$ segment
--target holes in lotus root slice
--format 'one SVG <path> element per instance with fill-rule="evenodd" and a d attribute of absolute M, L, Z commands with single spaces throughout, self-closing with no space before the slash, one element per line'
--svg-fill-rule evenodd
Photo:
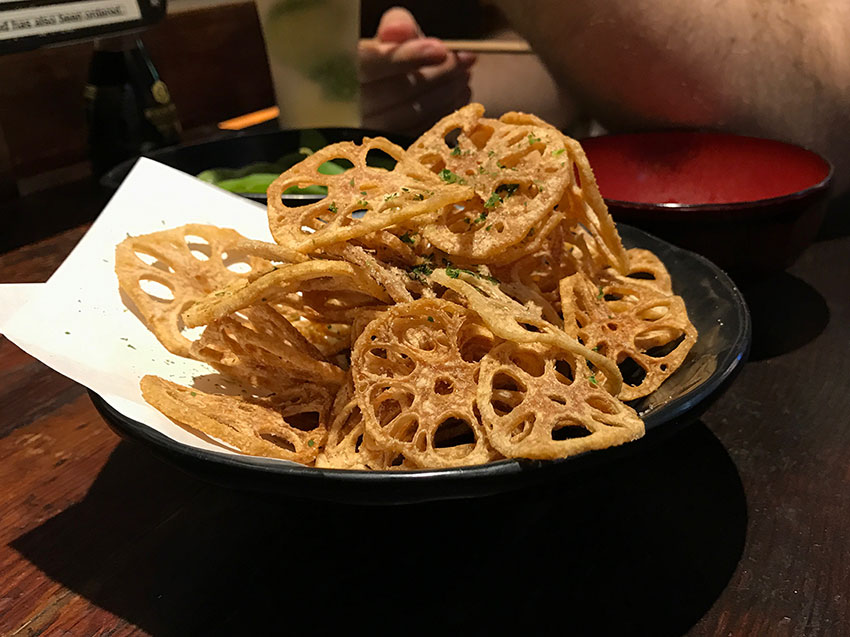
<path fill-rule="evenodd" d="M 423 234 L 434 246 L 450 255 L 475 263 L 491 262 L 509 248 L 526 239 L 533 228 L 541 226 L 559 202 L 571 178 L 570 173 L 560 168 L 561 159 L 551 153 L 562 146 L 560 132 L 539 119 L 507 114 L 498 120 L 483 118 L 484 108 L 478 104 L 471 104 L 442 119 L 408 148 L 405 162 L 416 162 L 438 174 L 446 181 L 463 181 L 474 188 L 476 197 L 463 205 L 461 210 L 447 209 L 437 221 L 424 229 Z M 455 145 L 450 142 L 455 130 L 460 130 Z"/>
<path fill-rule="evenodd" d="M 367 434 L 379 450 L 402 454 L 407 461 L 419 466 L 444 467 L 484 463 L 493 457 L 483 433 L 475 406 L 477 363 L 464 360 L 460 353 L 458 334 L 466 334 L 468 338 L 481 338 L 486 333 L 470 328 L 479 321 L 476 316 L 461 306 L 441 299 L 423 299 L 409 303 L 397 305 L 380 314 L 366 326 L 356 342 L 352 354 L 352 375 Z M 451 438 L 441 426 L 448 420 L 460 429 L 459 423 L 449 419 L 461 420 L 471 429 L 473 441 L 449 445 Z"/>
<path fill-rule="evenodd" d="M 440 454 L 445 450 L 454 450 L 458 455 L 462 456 L 464 452 L 469 453 L 474 449 L 476 440 L 476 435 L 474 430 L 465 419 L 450 416 L 442 421 L 437 427 L 433 435 L 434 440 L 433 445 L 435 450 Z"/>
<path fill-rule="evenodd" d="M 454 383 L 450 378 L 444 377 L 436 379 L 433 389 L 434 393 L 440 395 L 446 395 L 451 394 L 454 390 Z"/>
<path fill-rule="evenodd" d="M 457 335 L 458 350 L 462 360 L 469 363 L 478 363 L 483 357 L 493 346 L 496 340 L 492 333 L 489 329 L 477 323 L 467 322 L 461 328 Z"/>
<path fill-rule="evenodd" d="M 192 343 L 183 333 L 184 326 L 180 319 L 181 313 L 195 302 L 216 290 L 238 281 L 246 281 L 256 273 L 272 267 L 269 260 L 255 256 L 259 242 L 251 242 L 232 230 L 197 224 L 191 224 L 178 228 L 126 239 L 117 246 L 115 268 L 121 291 L 134 306 L 159 341 L 172 353 L 187 357 Z M 245 272 L 234 272 L 228 269 L 226 261 L 227 254 L 240 259 L 250 270 Z M 198 258 L 198 252 L 207 258 Z"/>
<path fill-rule="evenodd" d="M 559 424 L 552 428 L 551 432 L 552 440 L 559 441 L 582 438 L 589 436 L 593 433 L 581 425 L 575 424 L 565 423 L 563 424 Z"/>
<path fill-rule="evenodd" d="M 496 450 L 507 457 L 519 457 L 537 459 L 555 459 L 623 443 L 643 436 L 643 423 L 632 409 L 611 396 L 594 380 L 586 363 L 582 358 L 549 346 L 533 343 L 521 344 L 506 342 L 497 346 L 482 359 L 478 388 L 477 403 L 489 441 Z M 536 354 L 543 363 L 545 372 L 539 377 L 530 376 L 513 362 L 519 352 L 525 355 Z M 523 399 L 515 404 L 507 403 L 508 397 L 497 395 L 506 384 L 506 377 L 525 388 Z M 560 360 L 576 375 L 572 383 L 564 383 L 563 365 L 560 372 L 556 368 Z M 577 430 L 566 428 L 574 426 L 583 429 L 587 435 L 576 436 Z"/>
<path fill-rule="evenodd" d="M 342 142 L 325 147 L 291 168 L 272 183 L 268 191 L 269 226 L 276 241 L 306 254 L 324 248 L 369 235 L 407 222 L 421 215 L 426 215 L 469 198 L 474 193 L 471 189 L 460 184 L 448 185 L 422 166 L 400 161 L 405 151 L 384 138 L 366 139 L 360 145 L 349 142 Z M 309 184 L 325 186 L 329 194 L 321 201 L 295 207 L 284 206 L 279 197 L 289 187 Z M 341 174 L 327 175 L 319 172 L 319 166 L 337 158 L 345 158 L 352 162 L 353 168 Z M 380 151 L 399 163 L 391 170 L 369 165 L 369 155 Z"/>
<path fill-rule="evenodd" d="M 316 394 L 312 389 L 305 392 L 307 407 L 302 406 L 299 402 L 270 400 L 253 402 L 238 396 L 210 394 L 152 376 L 145 376 L 140 384 L 144 399 L 178 425 L 200 432 L 245 454 L 272 457 L 307 464 L 314 460 L 326 436 L 324 425 L 330 403 L 330 393 Z M 317 424 L 307 432 L 296 425 L 306 411 L 317 413 Z"/>
<path fill-rule="evenodd" d="M 663 294 L 655 287 L 632 288 L 629 299 L 622 298 L 615 301 L 605 301 L 605 288 L 593 282 L 583 274 L 578 273 L 562 280 L 561 289 L 565 330 L 573 332 L 583 343 L 616 362 L 625 383 L 619 395 L 622 400 L 633 400 L 653 392 L 681 365 L 697 338 L 696 329 L 690 321 L 681 297 Z"/>
<path fill-rule="evenodd" d="M 174 300 L 174 294 L 170 286 L 166 283 L 157 280 L 146 278 L 139 279 L 139 286 L 143 292 L 149 296 L 155 301 L 168 303 Z"/>

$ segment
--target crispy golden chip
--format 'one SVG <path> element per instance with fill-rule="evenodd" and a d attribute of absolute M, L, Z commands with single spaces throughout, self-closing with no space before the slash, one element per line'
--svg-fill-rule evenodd
<path fill-rule="evenodd" d="M 592 170 L 581 146 L 575 139 L 562 136 L 565 151 L 565 167 L 576 176 L 570 183 L 559 206 L 559 210 L 566 214 L 568 226 L 577 222 L 588 231 L 594 242 L 597 254 L 601 255 L 601 265 L 610 265 L 623 274 L 629 270 L 629 261 L 613 220 L 600 193 Z"/>
<path fill-rule="evenodd" d="M 239 313 L 214 322 L 206 327 L 200 339 L 194 343 L 191 350 L 194 357 L 211 365 L 218 370 L 253 387 L 270 392 L 277 392 L 294 381 L 309 382 L 337 387 L 345 381 L 345 371 L 326 361 L 324 356 L 281 314 L 266 304 L 260 304 L 245 309 Z"/>
<path fill-rule="evenodd" d="M 610 268 L 603 271 L 599 274 L 599 278 L 603 285 L 618 285 L 622 287 L 645 287 L 662 294 L 669 295 L 673 294 L 671 278 L 666 268 L 659 258 L 649 250 L 633 248 L 628 250 L 629 266 L 625 273 L 619 273 Z"/>
<path fill-rule="evenodd" d="M 465 354 L 467 347 L 459 339 L 477 319 L 474 314 L 456 304 L 436 299 L 424 299 L 392 307 L 368 324 L 355 343 L 352 355 L 352 373 L 358 403 L 364 418 L 366 432 L 377 448 L 403 455 L 405 459 L 422 467 L 448 467 L 484 463 L 493 457 L 475 409 L 476 379 L 479 363 Z"/>
<path fill-rule="evenodd" d="M 348 244 L 339 248 L 335 253 L 345 260 L 360 267 L 384 289 L 391 298 L 394 303 L 402 303 L 414 300 L 407 286 L 413 280 L 400 269 L 394 266 L 381 262 L 361 247 Z"/>
<path fill-rule="evenodd" d="M 559 286 L 560 280 L 569 273 L 575 272 L 575 265 L 565 252 L 562 230 L 556 229 L 540 249 L 505 266 L 493 268 L 493 276 L 501 282 L 501 289 L 524 305 L 530 303 L 540 308 L 543 317 L 555 326 L 562 326 Z"/>
<path fill-rule="evenodd" d="M 508 113 L 498 120 L 483 118 L 484 108 L 479 104 L 469 104 L 439 121 L 408 149 L 405 163 L 417 162 L 450 182 L 467 183 L 473 187 L 477 197 L 457 208 L 446 209 L 438 220 L 424 228 L 424 235 L 440 250 L 474 263 L 494 262 L 507 249 L 524 241 L 531 241 L 535 233 L 542 230 L 546 219 L 560 201 L 572 177 L 572 172 L 562 169 L 558 151 L 563 151 L 562 134 L 555 128 L 536 118 L 520 120 Z"/>
<path fill-rule="evenodd" d="M 499 453 L 512 458 L 555 459 L 621 444 L 641 437 L 645 431 L 643 423 L 634 411 L 603 390 L 592 374 L 584 358 L 560 349 L 535 343 L 521 343 L 505 342 L 495 347 L 482 359 L 477 394 L 477 405 L 490 442 Z"/>
<path fill-rule="evenodd" d="M 214 290 L 236 281 L 246 282 L 272 266 L 268 259 L 254 256 L 259 253 L 274 259 L 290 256 L 287 251 L 277 246 L 249 240 L 233 230 L 198 224 L 190 224 L 178 228 L 125 239 L 116 248 L 116 272 L 120 288 L 135 304 L 149 328 L 157 338 L 171 353 L 188 357 L 191 343 L 182 333 L 181 313 L 188 307 Z M 237 264 L 242 265 L 243 273 L 236 270 Z"/>
<path fill-rule="evenodd" d="M 307 464 L 314 460 L 327 434 L 325 425 L 332 397 L 326 388 L 307 384 L 292 388 L 287 394 L 265 399 L 250 400 L 237 396 L 209 394 L 153 376 L 144 376 L 140 383 L 143 397 L 150 404 L 179 425 L 197 431 L 247 454 L 271 457 Z"/>
<path fill-rule="evenodd" d="M 682 363 L 696 341 L 697 331 L 688 318 L 683 300 L 678 295 L 644 294 L 634 303 L 625 303 L 622 297 L 606 301 L 606 294 L 617 288 L 605 288 L 595 285 L 580 272 L 563 279 L 561 285 L 565 329 L 581 339 L 583 343 L 616 362 L 625 378 L 619 397 L 623 400 L 632 400 L 646 395 L 657 389 Z M 632 370 L 625 367 L 629 360 Z"/>
<path fill-rule="evenodd" d="M 260 276 L 253 281 L 241 280 L 221 288 L 199 300 L 183 313 L 183 321 L 190 327 L 204 325 L 259 302 L 274 302 L 285 299 L 286 294 L 294 291 L 295 284 L 300 284 L 303 289 L 308 289 L 308 283 L 315 283 L 320 280 L 325 289 L 341 289 L 361 292 L 386 303 L 391 300 L 387 294 L 367 273 L 357 266 L 341 261 L 315 259 L 302 263 L 281 266 Z"/>
<path fill-rule="evenodd" d="M 397 453 L 376 451 L 370 446 L 361 411 L 355 395 L 353 383 L 350 377 L 337 395 L 332 409 L 330 426 L 326 443 L 323 449 L 316 458 L 315 467 L 369 470 L 385 470 L 401 466 L 402 462 L 392 465 Z"/>
<path fill-rule="evenodd" d="M 352 344 L 351 335 L 351 326 L 347 324 L 335 323 L 322 323 L 306 320 L 302 320 L 293 324 L 296 329 L 329 360 L 348 352 Z"/>
<path fill-rule="evenodd" d="M 268 191 L 268 209 L 270 229 L 276 241 L 304 253 L 310 253 L 324 247 L 362 237 L 473 197 L 472 188 L 459 185 L 447 185 L 421 166 L 399 161 L 404 155 L 404 150 L 383 138 L 365 138 L 360 146 L 351 142 L 342 142 L 328 146 L 295 165 L 273 182 Z M 322 201 L 298 207 L 286 207 L 281 200 L 282 193 L 292 186 L 305 187 L 313 185 L 326 186 L 329 192 Z M 366 160 L 371 151 L 382 151 L 398 162 L 392 171 L 368 165 Z M 327 161 L 344 160 L 353 164 L 352 168 L 341 174 L 325 175 L 318 168 Z"/>
<path fill-rule="evenodd" d="M 519 343 L 537 342 L 552 346 L 585 358 L 600 369 L 603 373 L 602 383 L 611 394 L 617 396 L 622 385 L 622 376 L 614 363 L 603 355 L 586 347 L 559 328 L 547 322 L 526 307 L 521 305 L 502 292 L 496 284 L 482 279 L 478 279 L 466 273 L 455 271 L 451 277 L 446 269 L 433 271 L 432 280 L 462 295 L 472 310 L 477 313 L 492 332 L 501 338 Z"/>

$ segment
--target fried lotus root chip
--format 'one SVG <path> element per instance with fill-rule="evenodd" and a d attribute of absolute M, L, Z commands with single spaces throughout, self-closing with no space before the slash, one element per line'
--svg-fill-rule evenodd
<path fill-rule="evenodd" d="M 415 465 L 434 468 L 481 464 L 493 458 L 493 452 L 488 444 L 475 406 L 476 380 L 479 363 L 468 355 L 468 346 L 461 339 L 477 321 L 477 317 L 463 307 L 439 299 L 424 299 L 394 306 L 369 323 L 355 343 L 352 355 L 352 371 L 357 399 L 365 421 L 366 432 L 377 448 L 399 454 Z"/>
<path fill-rule="evenodd" d="M 253 387 L 267 391 L 279 391 L 294 380 L 338 387 L 344 382 L 345 372 L 337 366 L 327 362 L 322 354 L 282 315 L 267 304 L 259 304 L 245 309 L 239 313 L 214 322 L 206 327 L 200 339 L 193 344 L 191 352 L 197 359 L 208 363 L 218 370 Z"/>
<path fill-rule="evenodd" d="M 424 229 L 425 237 L 440 250 L 474 263 L 493 263 L 502 257 L 505 250 L 524 241 L 530 242 L 535 233 L 539 233 L 572 180 L 572 173 L 561 166 L 562 159 L 552 153 L 563 148 L 562 135 L 557 129 L 539 119 L 510 112 L 498 120 L 483 118 L 484 106 L 472 103 L 440 120 L 408 149 L 405 163 L 417 162 L 450 181 L 462 181 L 473 186 L 477 197 L 460 208 L 447 208 L 438 220 Z"/>
<path fill-rule="evenodd" d="M 174 383 L 158 377 L 149 375 L 142 378 L 140 385 L 144 399 L 167 417 L 181 426 L 197 431 L 249 455 L 272 457 L 309 465 L 315 458 L 327 434 L 325 424 L 332 396 L 326 389 L 317 386 L 303 385 L 295 392 L 269 399 L 258 399 L 254 401 L 237 396 L 210 394 Z"/>
<path fill-rule="evenodd" d="M 430 278 L 435 282 L 461 295 L 466 301 L 471 309 L 478 314 L 489 329 L 498 337 L 518 343 L 526 343 L 537 342 L 553 346 L 584 358 L 599 368 L 604 374 L 603 385 L 613 395 L 618 395 L 622 385 L 622 378 L 618 369 L 611 360 L 581 344 L 574 338 L 558 327 L 542 319 L 541 317 L 502 292 L 496 284 L 462 272 L 450 276 L 444 268 L 433 272 Z"/>
<path fill-rule="evenodd" d="M 621 273 L 629 272 L 629 257 L 623 246 L 614 222 L 601 195 L 592 170 L 581 145 L 575 140 L 566 136 L 562 136 L 565 160 L 570 171 L 575 177 L 570 183 L 558 208 L 567 216 L 566 224 L 572 226 L 578 223 L 588 232 L 593 241 L 599 264 L 611 266 Z"/>
<path fill-rule="evenodd" d="M 587 346 L 594 348 L 617 363 L 624 377 L 624 383 L 619 396 L 622 400 L 634 400 L 655 391 L 682 363 L 697 339 L 697 330 L 690 321 L 682 297 L 670 295 L 648 295 L 615 315 L 608 305 L 622 305 L 621 301 L 606 301 L 604 291 L 581 273 L 562 279 L 561 286 L 565 330 L 574 334 Z"/>
<path fill-rule="evenodd" d="M 354 390 L 353 382 L 349 376 L 348 381 L 337 394 L 331 413 L 331 421 L 325 446 L 316 458 L 315 466 L 319 468 L 330 468 L 372 470 L 384 470 L 393 467 L 392 463 L 395 453 L 376 451 L 369 444 L 361 411 Z"/>
<path fill-rule="evenodd" d="M 191 327 L 204 325 L 260 302 L 273 302 L 285 299 L 287 294 L 294 292 L 296 285 L 300 290 L 321 289 L 338 289 L 361 292 L 385 303 L 391 300 L 383 288 L 362 269 L 347 262 L 317 259 L 306 262 L 281 266 L 254 279 L 237 281 L 201 298 L 184 312 L 183 319 L 186 325 Z"/>
<path fill-rule="evenodd" d="M 671 277 L 663 263 L 654 253 L 645 249 L 633 248 L 628 250 L 629 264 L 628 270 L 624 273 L 617 272 L 611 268 L 604 270 L 598 277 L 603 288 L 614 287 L 636 290 L 646 289 L 650 293 L 669 295 L 673 294 Z M 636 292 L 637 297 L 641 294 Z"/>
<path fill-rule="evenodd" d="M 568 457 L 592 450 L 611 447 L 640 438 L 644 433 L 644 425 L 635 411 L 604 391 L 595 380 L 584 358 L 557 348 L 534 343 L 505 342 L 495 347 L 482 359 L 477 394 L 477 404 L 491 445 L 504 456 L 512 458 L 551 459 Z"/>
<path fill-rule="evenodd" d="M 394 303 L 410 302 L 414 299 L 408 288 L 412 280 L 406 273 L 399 268 L 382 262 L 361 247 L 348 244 L 339 248 L 336 253 L 343 259 L 364 269 L 389 295 Z"/>
<path fill-rule="evenodd" d="M 245 282 L 271 267 L 270 260 L 253 255 L 260 253 L 269 258 L 284 259 L 292 254 L 281 247 L 247 239 L 235 231 L 206 225 L 190 224 L 178 228 L 125 239 L 116 248 L 116 271 L 121 291 L 129 297 L 138 309 L 149 328 L 157 338 L 171 353 L 188 357 L 191 341 L 182 334 L 181 312 L 213 291 L 236 281 Z M 235 271 L 237 263 L 242 264 L 244 272 Z"/>
<path fill-rule="evenodd" d="M 423 167 L 399 161 L 404 156 L 404 150 L 383 138 L 365 138 L 360 146 L 351 142 L 342 142 L 325 147 L 283 173 L 268 189 L 268 204 L 269 226 L 276 241 L 303 253 L 311 253 L 322 248 L 368 235 L 465 200 L 474 195 L 471 188 L 459 185 L 448 185 Z M 282 193 L 292 186 L 305 187 L 311 185 L 326 186 L 329 194 L 321 201 L 298 207 L 286 207 L 281 200 Z M 370 166 L 366 162 L 370 151 L 383 151 L 397 162 L 393 170 Z M 317 170 L 324 162 L 343 159 L 353 164 L 351 169 L 336 175 L 325 175 Z"/>
<path fill-rule="evenodd" d="M 493 274 L 501 283 L 501 287 L 508 295 L 524 304 L 532 303 L 540 308 L 545 319 L 555 325 L 561 325 L 559 283 L 564 276 L 575 271 L 574 266 L 564 253 L 562 232 L 558 229 L 551 235 L 542 248 L 513 262 L 508 265 L 493 269 Z"/>

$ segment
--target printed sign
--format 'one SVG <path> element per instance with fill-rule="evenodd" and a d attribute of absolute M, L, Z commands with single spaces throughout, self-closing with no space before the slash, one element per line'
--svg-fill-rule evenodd
<path fill-rule="evenodd" d="M 19 51 L 70 40 L 80 40 L 107 36 L 135 29 L 157 21 L 165 14 L 165 0 L 0 0 L 0 53 Z"/>

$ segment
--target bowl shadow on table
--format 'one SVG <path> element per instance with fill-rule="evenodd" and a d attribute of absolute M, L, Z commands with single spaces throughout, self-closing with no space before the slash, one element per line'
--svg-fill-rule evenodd
<path fill-rule="evenodd" d="M 369 626 L 370 632 L 499 632 L 514 624 L 528 633 L 681 635 L 699 620 L 726 586 L 743 552 L 747 521 L 746 502 L 738 472 L 724 447 L 701 422 L 602 471 L 575 475 L 545 486 L 482 499 L 390 507 L 364 507 L 307 501 L 213 487 L 161 463 L 140 448 L 121 442 L 83 500 L 15 541 L 14 548 L 52 578 L 94 604 L 154 635 L 217 634 L 266 634 L 305 625 L 322 633 L 341 634 Z"/>
<path fill-rule="evenodd" d="M 749 308 L 752 322 L 752 340 L 749 361 L 757 361 L 772 358 L 792 351 L 804 346 L 824 331 L 830 321 L 830 312 L 825 299 L 809 284 L 787 272 L 782 271 L 758 276 L 748 276 L 744 273 L 730 273 L 742 292 Z"/>

